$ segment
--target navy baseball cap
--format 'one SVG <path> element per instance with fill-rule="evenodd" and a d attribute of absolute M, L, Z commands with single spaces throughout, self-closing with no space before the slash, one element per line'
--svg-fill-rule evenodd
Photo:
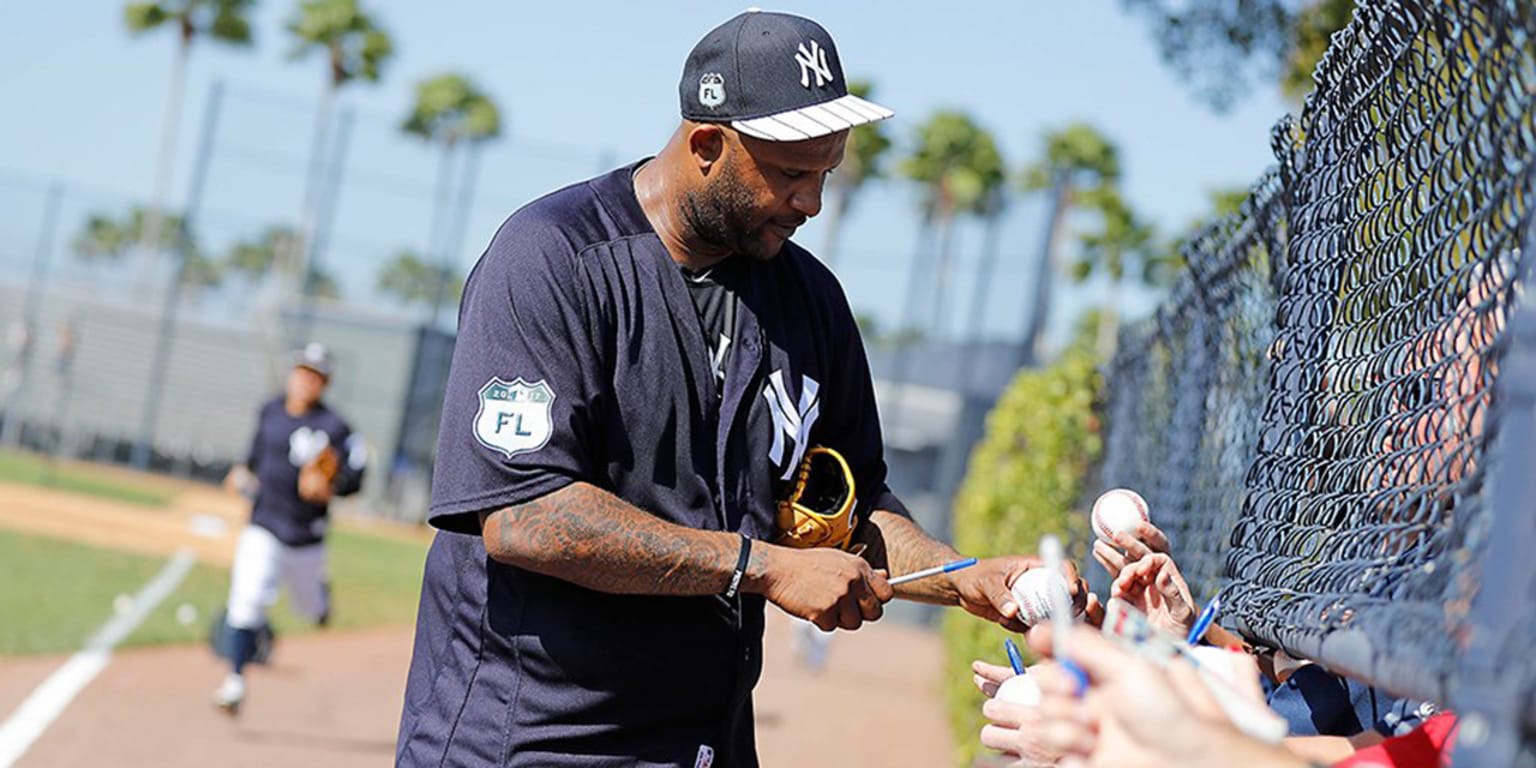
<path fill-rule="evenodd" d="M 820 24 L 800 16 L 752 9 L 733 18 L 708 33 L 691 51 L 685 64 L 679 89 L 682 117 L 698 122 L 726 123 L 743 134 L 770 141 L 803 141 L 892 117 L 893 111 L 848 93 L 842 65 L 830 34 Z"/>
<path fill-rule="evenodd" d="M 294 367 L 300 367 L 309 369 L 328 379 L 330 378 L 333 372 L 333 363 L 329 350 L 323 345 L 317 342 L 310 342 L 294 353 Z"/>

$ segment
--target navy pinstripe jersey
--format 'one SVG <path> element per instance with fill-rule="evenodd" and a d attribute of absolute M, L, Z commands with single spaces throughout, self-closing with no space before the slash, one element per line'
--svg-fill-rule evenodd
<path fill-rule="evenodd" d="M 298 496 L 299 470 L 327 447 L 335 448 L 341 460 L 334 487 L 337 497 L 354 493 L 360 488 L 366 464 L 366 449 L 344 420 L 322 402 L 297 417 L 287 413 L 282 395 L 262 405 L 246 464 L 260 481 L 252 511 L 251 522 L 268 530 L 280 541 L 289 546 L 304 546 L 322 541 L 328 524 L 328 505 L 311 503 Z"/>
<path fill-rule="evenodd" d="M 737 598 L 609 595 L 489 560 L 479 535 L 478 513 L 528 502 L 579 480 L 599 487 L 664 520 L 698 529 L 736 531 L 761 540 L 775 537 L 774 500 L 807 447 L 823 443 L 844 453 L 856 475 L 862 519 L 874 507 L 904 511 L 886 487 L 881 438 L 867 361 L 850 309 L 834 276 L 809 253 L 789 242 L 772 261 L 750 263 L 735 290 L 739 302 L 723 382 L 717 384 L 687 283 L 643 214 L 633 189 L 633 165 L 548 195 L 518 211 L 503 224 L 467 280 L 444 405 L 429 519 L 440 531 L 429 551 L 397 753 L 400 765 L 691 766 L 708 752 L 716 765 L 755 765 L 750 693 L 760 673 L 763 600 L 757 595 Z"/>

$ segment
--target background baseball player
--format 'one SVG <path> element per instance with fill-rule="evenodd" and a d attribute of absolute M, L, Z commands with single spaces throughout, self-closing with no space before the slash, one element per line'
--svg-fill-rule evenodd
<path fill-rule="evenodd" d="M 231 671 L 214 693 L 213 703 L 228 714 L 236 715 L 247 691 L 243 670 L 255 652 L 258 631 L 265 625 L 267 609 L 276 601 L 280 579 L 296 612 L 323 625 L 328 621 L 331 608 L 324 537 L 328 526 L 328 504 L 332 498 L 358 491 L 368 456 L 362 441 L 321 399 L 332 374 L 332 360 L 325 346 L 311 342 L 297 353 L 283 394 L 262 405 L 246 464 L 234 466 L 226 478 L 226 486 L 253 498 L 251 520 L 240 535 L 232 570 L 226 620 Z"/>
<path fill-rule="evenodd" d="M 538 199 L 508 218 L 467 280 L 440 433 L 430 519 L 440 530 L 428 555 L 397 754 L 400 765 L 756 765 L 751 693 L 761 671 L 764 606 L 768 601 L 827 630 L 877 620 L 892 596 L 952 605 L 1021 629 L 1007 583 L 1036 562 L 1023 556 L 988 559 L 969 569 L 891 587 L 885 573 L 904 574 L 959 558 L 953 549 L 922 532 L 888 488 L 878 416 L 864 349 L 844 294 L 831 272 L 787 238 L 820 208 L 824 181 L 842 159 L 849 127 L 890 117 L 890 111 L 848 94 L 837 50 L 820 24 L 787 14 L 748 12 L 709 32 L 688 57 L 680 87 L 683 122 L 659 155 Z"/>

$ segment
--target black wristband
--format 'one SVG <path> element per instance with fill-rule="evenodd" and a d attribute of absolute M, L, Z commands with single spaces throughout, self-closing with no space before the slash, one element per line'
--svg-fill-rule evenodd
<path fill-rule="evenodd" d="M 746 571 L 750 556 L 751 544 L 752 539 L 740 533 L 741 543 L 737 564 L 723 595 L 726 599 L 734 599 L 740 591 L 740 587 Z"/>

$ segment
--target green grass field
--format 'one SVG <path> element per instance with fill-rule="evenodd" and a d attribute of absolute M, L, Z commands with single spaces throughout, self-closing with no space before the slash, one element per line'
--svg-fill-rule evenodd
<path fill-rule="evenodd" d="M 114 598 L 120 594 L 132 596 L 165 565 L 166 559 L 126 553 L 59 540 L 0 530 L 0 559 L 6 573 L 0 587 L 0 655 L 49 654 L 74 652 L 112 615 Z M 334 600 L 333 627 L 342 629 L 407 624 L 414 621 L 426 544 L 339 530 L 329 537 Z M 203 642 L 214 611 L 224 604 L 228 587 L 228 571 L 199 564 L 125 642 L 125 646 Z M 311 626 L 288 611 L 284 598 L 273 612 L 272 621 L 280 636 L 313 631 Z M 194 607 L 198 616 L 189 624 L 180 624 L 175 613 L 183 603 Z"/>
<path fill-rule="evenodd" d="M 54 462 L 38 454 L 9 450 L 0 451 L 0 481 L 46 487 L 68 492 L 80 493 L 143 506 L 162 506 L 168 503 L 173 495 L 170 491 L 144 483 L 135 483 L 126 478 L 108 477 L 83 468 Z"/>

